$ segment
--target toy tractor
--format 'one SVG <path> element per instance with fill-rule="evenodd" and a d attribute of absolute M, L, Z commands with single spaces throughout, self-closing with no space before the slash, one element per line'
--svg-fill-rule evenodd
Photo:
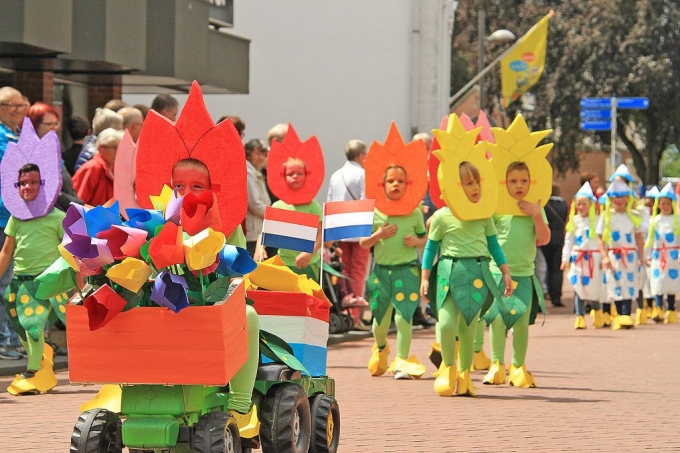
<path fill-rule="evenodd" d="M 119 410 L 96 408 L 83 412 L 75 425 L 71 440 L 71 453 L 121 452 L 126 446 L 131 453 L 186 452 L 206 453 L 229 452 L 248 452 L 261 447 L 264 453 L 285 452 L 336 452 L 339 444 L 340 418 L 333 379 L 324 375 L 313 377 L 281 363 L 272 362 L 260 364 L 252 396 L 256 421 L 240 431 L 234 416 L 227 411 L 228 387 L 224 386 L 245 361 L 245 292 L 242 280 L 234 280 L 224 300 L 211 306 L 188 307 L 176 314 L 162 308 L 139 307 L 120 314 L 99 330 L 89 331 L 86 309 L 74 301 L 67 307 L 71 382 L 89 384 L 120 384 L 121 393 Z M 276 293 L 296 299 L 300 294 Z"/>

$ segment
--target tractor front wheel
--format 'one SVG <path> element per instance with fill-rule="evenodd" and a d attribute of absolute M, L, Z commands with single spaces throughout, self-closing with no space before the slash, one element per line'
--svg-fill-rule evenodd
<path fill-rule="evenodd" d="M 120 419 L 118 415 L 105 409 L 98 408 L 86 411 L 80 415 L 75 425 L 71 438 L 70 453 L 122 453 L 122 448 L 119 441 L 118 431 L 120 423 Z"/>

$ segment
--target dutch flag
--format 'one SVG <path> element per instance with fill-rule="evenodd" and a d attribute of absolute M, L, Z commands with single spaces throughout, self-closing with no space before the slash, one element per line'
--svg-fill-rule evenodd
<path fill-rule="evenodd" d="M 313 253 L 319 224 L 319 216 L 317 215 L 282 209 L 266 207 L 264 218 L 262 236 L 262 244 L 266 246 Z"/>
<path fill-rule="evenodd" d="M 375 200 L 358 200 L 350 201 L 328 202 L 324 204 L 324 241 L 332 241 L 367 237 L 371 236 L 374 216 Z"/>

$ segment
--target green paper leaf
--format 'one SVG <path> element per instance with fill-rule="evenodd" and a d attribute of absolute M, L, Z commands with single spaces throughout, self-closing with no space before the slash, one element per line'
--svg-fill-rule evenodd
<path fill-rule="evenodd" d="M 202 287 L 200 281 L 198 277 L 194 276 L 192 272 L 184 272 L 183 276 L 188 286 L 188 290 L 194 292 L 202 292 Z"/>
<path fill-rule="evenodd" d="M 269 332 L 262 330 L 260 332 L 260 348 L 263 355 L 271 360 L 275 362 L 284 364 L 295 370 L 301 371 L 309 375 L 309 373 L 304 366 L 294 355 L 291 347 L 283 340 L 279 337 Z"/>
<path fill-rule="evenodd" d="M 126 304 L 122 311 L 126 311 L 141 305 L 145 294 L 144 287 L 141 288 L 139 292 L 136 293 L 129 290 L 118 284 L 114 284 L 113 288 L 122 298 L 126 300 Z"/>
<path fill-rule="evenodd" d="M 224 299 L 228 291 L 230 284 L 231 280 L 228 278 L 219 278 L 208 286 L 203 293 L 203 297 L 206 304 L 210 303 L 214 304 Z"/>
<path fill-rule="evenodd" d="M 346 275 L 340 273 L 336 270 L 329 264 L 325 262 L 323 262 L 323 272 L 326 273 L 333 275 L 339 278 L 342 278 L 350 280 Z"/>
<path fill-rule="evenodd" d="M 75 288 L 75 272 L 63 257 L 60 257 L 53 263 L 34 280 L 38 283 L 36 297 L 40 299 L 48 299 L 69 291 Z"/>

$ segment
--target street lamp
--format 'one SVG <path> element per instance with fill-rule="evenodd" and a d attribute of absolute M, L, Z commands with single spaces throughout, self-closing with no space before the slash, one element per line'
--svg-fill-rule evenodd
<path fill-rule="evenodd" d="M 478 72 L 482 73 L 484 66 L 484 60 L 485 42 L 503 42 L 514 41 L 517 37 L 510 31 L 505 29 L 497 30 L 487 37 L 486 38 L 485 21 L 485 8 L 480 8 L 478 12 Z M 481 111 L 484 106 L 484 76 L 482 74 L 479 80 L 479 105 Z"/>

